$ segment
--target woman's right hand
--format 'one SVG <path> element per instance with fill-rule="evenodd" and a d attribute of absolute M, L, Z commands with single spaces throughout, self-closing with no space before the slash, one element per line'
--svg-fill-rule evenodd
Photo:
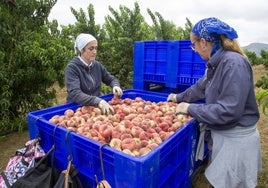
<path fill-rule="evenodd" d="M 98 107 L 101 109 L 102 113 L 103 114 L 108 115 L 111 114 L 109 113 L 114 114 L 114 111 L 113 107 L 108 104 L 105 100 L 101 100 L 99 103 Z"/>
<path fill-rule="evenodd" d="M 168 102 L 177 102 L 176 95 L 177 94 L 172 93 L 170 94 L 169 95 L 167 99 Z"/>

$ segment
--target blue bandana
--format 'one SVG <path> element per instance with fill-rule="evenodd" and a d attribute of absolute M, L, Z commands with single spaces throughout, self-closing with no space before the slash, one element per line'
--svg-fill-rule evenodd
<path fill-rule="evenodd" d="M 208 18 L 203 19 L 196 23 L 192 29 L 192 32 L 198 37 L 203 38 L 207 41 L 210 42 L 214 42 L 219 40 L 220 39 L 220 35 L 224 35 L 228 38 L 230 39 L 234 39 L 238 37 L 237 32 L 231 27 L 227 24 L 216 18 L 212 17 Z"/>
<path fill-rule="evenodd" d="M 238 37 L 237 32 L 231 27 L 229 25 L 214 17 L 209 17 L 211 18 L 207 18 L 203 19 L 196 23 L 192 29 L 192 32 L 198 37 L 203 38 L 207 41 L 210 42 L 214 42 L 214 45 L 211 54 L 211 56 L 216 53 L 216 52 L 220 47 L 220 35 L 224 35 L 228 38 L 230 39 L 234 39 Z"/>

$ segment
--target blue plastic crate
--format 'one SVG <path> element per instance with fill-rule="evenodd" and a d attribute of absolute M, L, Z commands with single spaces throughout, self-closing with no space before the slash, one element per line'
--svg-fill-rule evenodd
<path fill-rule="evenodd" d="M 205 72 L 205 61 L 201 59 L 201 57 L 190 48 L 191 43 L 190 40 L 166 40 L 162 41 L 136 41 L 134 44 L 134 69 L 133 88 L 135 89 L 150 90 L 150 84 L 158 84 L 168 88 L 176 88 L 180 85 L 184 85 L 189 86 L 195 83 Z"/>
<path fill-rule="evenodd" d="M 179 53 L 175 53 L 174 62 L 177 66 L 177 80 L 176 84 L 179 85 L 189 85 L 189 86 L 195 83 L 200 78 L 205 74 L 206 65 L 205 61 L 201 59 L 200 55 L 196 53 L 189 47 L 191 44 L 190 40 L 182 40 L 181 42 L 180 40 L 176 46 L 176 51 Z"/>
<path fill-rule="evenodd" d="M 166 78 L 168 71 L 168 63 L 173 60 L 172 59 L 171 54 L 172 48 L 174 48 L 173 44 L 169 41 L 138 41 L 134 43 L 134 88 L 137 89 L 144 89 L 145 86 L 143 86 L 144 82 L 153 83 L 164 83 L 166 82 Z"/>
<path fill-rule="evenodd" d="M 116 150 L 107 146 L 103 147 L 103 155 L 104 167 L 106 178 L 113 188 L 141 187 L 145 188 L 154 187 L 158 188 L 163 187 L 189 187 L 191 179 L 190 175 L 192 148 L 192 136 L 196 127 L 195 121 L 192 120 L 176 132 L 174 134 L 146 156 L 137 157 L 133 157 L 122 152 Z M 72 132 L 69 137 L 69 141 L 73 152 L 73 162 L 79 171 L 82 182 L 85 187 L 96 187 L 95 174 L 100 181 L 102 177 L 99 149 L 101 145 L 97 142 L 76 133 Z M 28 125 L 31 139 L 39 134 L 41 137 L 41 145 L 46 152 L 53 145 L 53 131 L 55 126 L 47 120 L 56 114 L 61 115 L 69 108 L 74 109 L 80 107 L 70 102 L 69 104 L 57 106 L 32 112 L 28 114 Z M 67 157 L 69 152 L 64 139 L 66 131 L 63 127 L 58 127 L 56 134 L 56 150 L 55 155 L 56 163 L 56 167 L 60 169 L 65 169 L 67 164 Z M 162 93 L 136 90 L 125 90 L 122 98 L 131 98 L 140 97 L 146 100 L 157 102 L 166 100 L 167 94 Z M 106 100 L 110 100 L 114 95 L 109 94 L 101 97 Z"/>
<path fill-rule="evenodd" d="M 29 113 L 27 116 L 28 122 L 28 126 L 30 137 L 30 139 L 36 138 L 38 136 L 41 138 L 40 143 L 41 146 L 44 150 L 46 152 L 51 148 L 55 140 L 55 148 L 56 148 L 54 152 L 56 157 L 55 158 L 55 167 L 59 169 L 59 170 L 63 170 L 67 168 L 67 166 L 68 160 L 67 160 L 70 153 L 66 146 L 65 135 L 67 133 L 65 129 L 59 126 L 57 128 L 55 131 L 55 136 L 53 137 L 55 126 L 51 124 L 47 121 L 47 117 L 52 116 L 50 115 L 46 117 L 46 115 L 42 116 L 43 115 L 37 116 L 33 113 Z"/>
<path fill-rule="evenodd" d="M 176 187 L 189 183 L 189 161 L 190 151 L 189 147 L 191 131 L 191 124 L 181 129 L 177 134 L 170 138 L 170 140 L 164 143 L 147 155 L 142 157 L 133 157 L 108 147 L 103 147 L 103 156 L 105 176 L 108 182 L 114 187 L 167 187 L 171 186 Z M 74 137 L 74 142 L 73 149 L 75 158 L 74 162 L 78 168 L 81 174 L 87 175 L 88 183 L 90 184 L 95 181 L 94 178 L 95 174 L 100 179 L 102 176 L 99 152 L 99 144 L 77 134 Z"/>

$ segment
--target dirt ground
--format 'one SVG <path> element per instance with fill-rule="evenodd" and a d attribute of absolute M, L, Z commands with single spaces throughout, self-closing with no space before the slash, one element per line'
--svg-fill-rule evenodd
<path fill-rule="evenodd" d="M 25 142 L 29 139 L 28 131 L 21 133 L 15 133 L 8 135 L 0 137 L 0 172 L 2 172 L 6 166 L 8 161 L 9 157 L 13 155 L 15 151 L 23 146 Z M 258 123 L 258 126 L 261 137 L 262 152 L 263 170 L 259 175 L 258 188 L 268 188 L 268 132 L 268 115 L 264 115 L 261 110 L 261 117 Z M 207 183 L 204 176 L 204 170 L 205 166 L 203 165 L 198 172 L 194 178 L 193 183 L 193 188 L 201 188 L 206 187 Z M 263 66 L 257 66 L 253 68 L 254 72 L 255 80 L 257 80 L 266 72 Z M 55 103 L 62 104 L 65 100 L 65 89 L 58 89 L 58 99 Z"/>

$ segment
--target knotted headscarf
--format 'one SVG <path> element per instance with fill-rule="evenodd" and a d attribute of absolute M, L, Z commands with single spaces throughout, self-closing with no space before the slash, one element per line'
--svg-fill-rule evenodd
<path fill-rule="evenodd" d="M 210 42 L 214 42 L 214 47 L 213 47 L 211 55 L 213 55 L 220 47 L 220 35 L 224 35 L 229 39 L 233 39 L 238 38 L 237 32 L 234 29 L 224 22 L 214 17 L 209 17 L 211 18 L 207 18 L 203 19 L 196 23 L 192 29 L 192 32 L 198 37 L 203 38 L 207 41 Z"/>
<path fill-rule="evenodd" d="M 192 29 L 192 32 L 197 36 L 203 38 L 207 41 L 209 42 L 213 42 L 217 40 L 219 40 L 219 36 L 221 35 L 225 35 L 226 37 L 230 39 L 234 39 L 238 37 L 237 33 L 234 29 L 224 22 L 214 17 L 209 17 L 211 18 L 207 18 L 203 19 L 196 23 Z"/>
<path fill-rule="evenodd" d="M 82 33 L 78 35 L 75 42 L 74 46 L 75 52 L 77 49 L 80 53 L 81 51 L 88 43 L 93 41 L 97 41 L 95 37 L 90 34 L 84 33 Z"/>

